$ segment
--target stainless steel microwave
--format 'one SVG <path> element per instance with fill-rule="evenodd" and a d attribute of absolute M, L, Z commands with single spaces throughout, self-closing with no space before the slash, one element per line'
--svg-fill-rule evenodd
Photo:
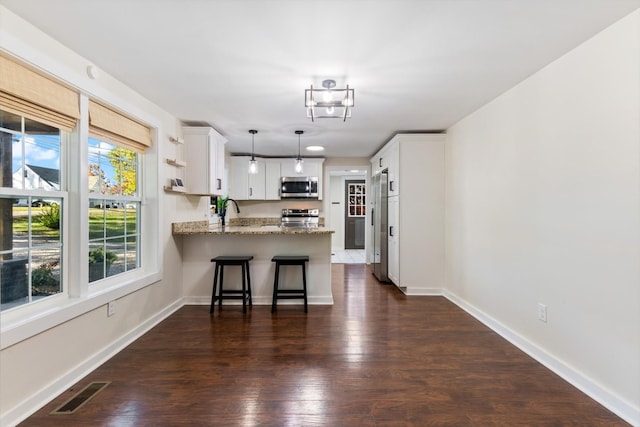
<path fill-rule="evenodd" d="M 281 198 L 311 198 L 318 199 L 318 177 L 310 177 L 297 176 L 293 177 L 281 177 L 281 185 L 280 194 Z"/>

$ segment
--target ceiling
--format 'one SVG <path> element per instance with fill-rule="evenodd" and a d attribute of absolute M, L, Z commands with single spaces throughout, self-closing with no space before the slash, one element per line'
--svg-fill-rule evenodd
<path fill-rule="evenodd" d="M 228 138 L 228 149 L 234 153 L 251 151 L 250 129 L 258 129 L 254 146 L 257 154 L 279 156 L 297 155 L 297 128 L 305 131 L 301 138 L 302 146 L 324 145 L 324 157 L 369 157 L 398 131 L 442 131 L 617 20 L 640 6 L 639 0 L 237 0 L 0 0 L 0 3 L 93 63 L 101 70 L 117 78 L 184 122 L 208 123 Z M 307 119 L 304 104 L 304 90 L 312 84 L 319 87 L 324 78 L 335 78 L 339 87 L 346 83 L 355 89 L 355 104 L 351 119 Z"/>

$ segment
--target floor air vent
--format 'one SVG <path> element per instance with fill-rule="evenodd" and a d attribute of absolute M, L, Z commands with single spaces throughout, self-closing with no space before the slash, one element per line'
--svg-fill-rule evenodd
<path fill-rule="evenodd" d="M 75 412 L 99 392 L 112 382 L 92 382 L 60 407 L 50 414 L 72 414 Z"/>

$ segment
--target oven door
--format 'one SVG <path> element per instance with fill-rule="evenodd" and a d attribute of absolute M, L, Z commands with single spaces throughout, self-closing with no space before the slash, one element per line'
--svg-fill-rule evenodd
<path fill-rule="evenodd" d="M 281 198 L 318 198 L 318 177 L 282 177 L 281 186 Z"/>

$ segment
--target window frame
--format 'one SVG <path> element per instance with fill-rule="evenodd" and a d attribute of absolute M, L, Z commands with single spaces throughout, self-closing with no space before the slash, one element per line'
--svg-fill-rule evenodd
<path fill-rule="evenodd" d="M 142 251 L 140 245 L 142 238 L 141 228 L 143 215 L 141 190 L 144 185 L 140 169 L 141 160 L 144 154 L 133 150 L 127 146 L 100 136 L 90 134 L 89 137 L 101 143 L 107 143 L 116 148 L 122 148 L 133 152 L 135 156 L 136 189 L 134 195 L 112 194 L 108 194 L 100 192 L 91 192 L 88 188 L 87 210 L 87 216 L 91 207 L 91 200 L 99 199 L 105 201 L 110 200 L 123 203 L 131 202 L 136 203 L 138 207 L 136 211 L 136 233 L 134 234 L 136 238 L 136 267 L 114 275 L 112 276 L 119 276 L 134 270 L 140 268 L 142 263 L 141 258 Z M 109 243 L 109 241 L 115 237 L 106 235 L 99 239 L 92 239 L 88 234 L 88 242 L 87 251 L 91 251 L 91 246 L 97 242 L 102 241 L 105 248 Z M 108 275 L 92 282 L 89 273 L 89 287 L 100 286 L 100 284 L 111 276 Z M 130 237 L 125 227 L 124 234 L 120 236 L 126 240 Z M 103 209 L 104 213 L 108 212 L 104 206 Z M 89 233 L 90 228 L 88 224 L 87 233 Z M 87 144 L 89 150 L 89 138 Z"/>
<path fill-rule="evenodd" d="M 161 166 L 158 140 L 162 127 L 161 121 L 136 107 L 119 100 L 113 103 L 122 111 L 150 127 L 152 144 L 140 157 L 138 162 L 140 209 L 140 267 L 124 273 L 108 277 L 90 286 L 88 280 L 88 184 L 88 144 L 89 128 L 88 111 L 89 95 L 81 93 L 79 97 L 80 117 L 75 129 L 67 137 L 68 150 L 60 161 L 67 164 L 65 176 L 67 184 L 63 212 L 64 259 L 67 265 L 63 267 L 63 287 L 68 293 L 47 298 L 7 311 L 0 311 L 0 349 L 4 349 L 40 333 L 105 305 L 109 302 L 138 291 L 161 280 L 163 275 L 161 242 L 162 234 L 162 213 L 159 207 L 161 200 L 159 181 Z M 69 259 L 78 260 L 78 268 L 69 268 Z M 73 229 L 69 227 L 70 222 L 74 224 Z M 71 149 L 75 143 L 77 149 Z"/>
<path fill-rule="evenodd" d="M 36 198 L 41 199 L 52 198 L 61 199 L 60 248 L 60 282 L 61 290 L 54 295 L 30 301 L 1 312 L 0 322 L 7 315 L 11 317 L 11 313 L 15 311 L 30 313 L 34 310 L 47 310 L 50 305 L 58 305 L 60 300 L 68 298 L 68 280 L 66 276 L 68 268 L 68 262 L 67 239 L 66 235 L 68 228 L 68 208 L 67 203 L 69 194 L 66 188 L 66 171 L 67 165 L 66 158 L 68 151 L 69 133 L 58 127 L 59 135 L 59 190 L 30 189 L 9 187 L 0 187 L 0 195 L 18 198 Z M 15 114 L 21 118 L 21 127 L 20 131 L 3 128 L 2 132 L 23 137 L 37 134 L 25 132 L 25 120 L 38 121 L 22 115 Z M 20 168 L 27 166 L 25 155 L 25 142 L 22 141 Z M 31 260 L 32 251 L 37 250 L 30 244 L 25 248 Z M 31 276 L 29 276 L 28 285 L 30 295 L 32 290 Z M 28 203 L 30 220 L 34 218 L 31 213 L 31 207 Z M 29 242 L 33 236 L 29 229 Z M 36 307 L 28 310 L 27 307 Z M 38 123 L 49 125 L 43 122 Z"/>

